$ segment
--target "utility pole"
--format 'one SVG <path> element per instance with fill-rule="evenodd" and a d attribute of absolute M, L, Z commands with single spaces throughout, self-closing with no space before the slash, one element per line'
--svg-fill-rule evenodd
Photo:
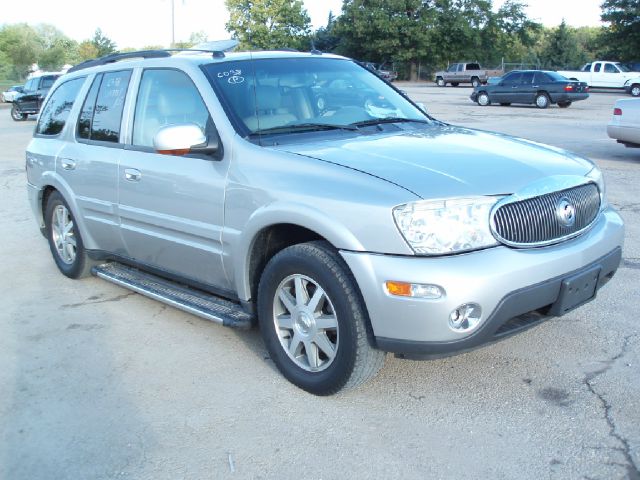
<path fill-rule="evenodd" d="M 173 48 L 175 47 L 175 0 L 171 0 L 171 19 L 172 39 L 170 47 Z"/>

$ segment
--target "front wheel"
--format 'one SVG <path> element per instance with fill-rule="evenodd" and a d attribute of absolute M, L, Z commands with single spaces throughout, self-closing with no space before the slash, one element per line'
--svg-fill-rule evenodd
<path fill-rule="evenodd" d="M 45 215 L 46 234 L 54 260 L 61 273 L 70 278 L 76 279 L 88 276 L 91 269 L 96 263 L 89 258 L 86 251 L 75 219 L 65 200 L 58 191 L 51 193 L 47 201 Z"/>
<path fill-rule="evenodd" d="M 15 121 L 23 121 L 27 119 L 28 115 L 20 112 L 16 105 L 13 105 L 11 109 L 11 118 Z"/>
<path fill-rule="evenodd" d="M 630 94 L 634 97 L 636 97 L 640 96 L 640 84 L 633 84 L 630 90 Z"/>
<path fill-rule="evenodd" d="M 478 77 L 473 77 L 471 80 L 472 85 L 474 88 L 480 86 L 481 84 L 481 83 Z"/>
<path fill-rule="evenodd" d="M 367 312 L 353 276 L 339 254 L 327 242 L 311 242 L 291 246 L 281 251 L 270 260 L 261 276 L 258 293 L 258 315 L 261 333 L 270 356 L 282 374 L 295 385 L 315 395 L 329 395 L 344 389 L 356 387 L 374 376 L 383 365 L 385 353 L 372 347 L 369 343 L 367 328 Z"/>
<path fill-rule="evenodd" d="M 459 82 L 451 82 L 451 84 L 453 87 L 457 87 L 459 84 Z"/>
<path fill-rule="evenodd" d="M 446 85 L 446 83 L 442 77 L 437 77 L 436 79 L 436 83 L 438 87 L 445 87 Z"/>
<path fill-rule="evenodd" d="M 478 95 L 477 99 L 477 103 L 481 106 L 487 106 L 491 104 L 490 98 L 486 92 L 480 92 Z"/>
<path fill-rule="evenodd" d="M 561 108 L 569 108 L 567 107 L 571 106 L 572 102 L 568 101 L 570 102 L 559 102 L 558 105 Z"/>
<path fill-rule="evenodd" d="M 543 92 L 536 95 L 535 99 L 535 103 L 538 108 L 542 109 L 546 109 L 549 105 L 550 101 L 548 95 Z"/>

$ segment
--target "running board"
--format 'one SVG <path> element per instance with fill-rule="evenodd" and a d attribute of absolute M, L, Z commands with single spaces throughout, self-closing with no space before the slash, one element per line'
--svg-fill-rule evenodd
<path fill-rule="evenodd" d="M 243 329 L 251 328 L 253 317 L 245 311 L 238 304 L 204 292 L 186 287 L 141 270 L 118 263 L 112 262 L 92 267 L 92 273 L 98 277 L 164 303 L 173 307 L 225 326 Z"/>

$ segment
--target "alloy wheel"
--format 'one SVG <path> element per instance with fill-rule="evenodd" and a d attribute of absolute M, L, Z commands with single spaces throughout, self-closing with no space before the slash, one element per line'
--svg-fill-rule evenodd
<path fill-rule="evenodd" d="M 67 265 L 71 265 L 75 261 L 76 255 L 77 244 L 74 232 L 74 224 L 69 211 L 64 205 L 57 205 L 53 211 L 51 225 L 53 241 L 59 258 Z"/>

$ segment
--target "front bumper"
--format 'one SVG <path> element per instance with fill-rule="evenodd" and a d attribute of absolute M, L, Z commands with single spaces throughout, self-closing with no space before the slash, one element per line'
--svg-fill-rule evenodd
<path fill-rule="evenodd" d="M 559 297 L 562 280 L 597 265 L 601 267 L 596 290 L 612 277 L 620 261 L 624 232 L 623 221 L 613 209 L 606 209 L 591 229 L 580 236 L 562 243 L 542 248 L 516 249 L 502 246 L 460 255 L 433 258 L 393 256 L 353 252 L 341 252 L 355 277 L 367 306 L 377 348 L 397 353 L 418 354 L 444 354 L 469 349 L 496 339 L 519 329 L 518 325 L 532 324 L 546 317 L 561 314 L 551 308 Z M 383 287 L 387 280 L 439 285 L 446 293 L 441 299 L 433 300 L 390 296 Z M 478 303 L 482 309 L 481 321 L 475 330 L 463 333 L 452 330 L 448 323 L 450 313 L 459 306 L 467 303 Z M 530 319 L 517 318 L 527 314 Z"/>

